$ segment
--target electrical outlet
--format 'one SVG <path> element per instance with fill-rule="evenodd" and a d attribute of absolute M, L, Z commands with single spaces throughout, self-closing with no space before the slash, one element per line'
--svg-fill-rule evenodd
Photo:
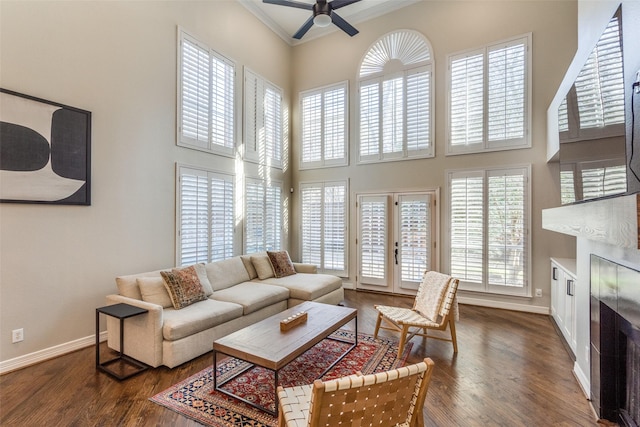
<path fill-rule="evenodd" d="M 12 343 L 15 343 L 20 342 L 24 340 L 24 332 L 23 328 L 21 328 L 12 331 Z"/>
<path fill-rule="evenodd" d="M 538 288 L 536 289 L 535 290 L 535 297 L 542 297 L 542 289 Z"/>

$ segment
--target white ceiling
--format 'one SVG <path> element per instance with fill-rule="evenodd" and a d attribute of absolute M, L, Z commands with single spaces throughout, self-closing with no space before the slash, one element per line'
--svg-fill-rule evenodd
<path fill-rule="evenodd" d="M 299 44 L 325 35 L 335 31 L 342 31 L 334 25 L 323 28 L 313 26 L 300 41 L 291 37 L 313 13 L 303 9 L 263 3 L 262 0 L 237 0 L 284 40 L 291 45 Z M 358 24 L 417 2 L 421 0 L 362 0 L 337 10 L 338 14 L 357 29 Z M 295 0 L 301 2 L 313 4 L 316 0 Z M 345 39 L 350 37 L 344 33 Z"/>

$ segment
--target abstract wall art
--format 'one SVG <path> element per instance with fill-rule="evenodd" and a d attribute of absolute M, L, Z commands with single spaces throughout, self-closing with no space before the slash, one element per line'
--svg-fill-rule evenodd
<path fill-rule="evenodd" d="M 61 204 L 76 205 L 91 205 L 90 183 L 91 112 L 3 89 L 0 89 L 0 202 Z"/>

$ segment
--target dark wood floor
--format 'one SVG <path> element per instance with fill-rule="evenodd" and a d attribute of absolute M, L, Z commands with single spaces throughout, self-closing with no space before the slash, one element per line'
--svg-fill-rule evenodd
<path fill-rule="evenodd" d="M 548 316 L 471 306 L 460 305 L 460 320 L 457 325 L 459 353 L 454 355 L 450 343 L 430 340 L 425 344 L 421 338 L 415 338 L 409 362 L 419 361 L 426 355 L 435 361 L 436 366 L 427 397 L 424 413 L 426 426 L 597 426 L 589 405 L 572 373 L 573 363 L 567 353 Z M 122 382 L 95 371 L 95 349 L 91 347 L 33 366 L 0 376 L 0 426 L 195 426 L 199 424 L 151 402 L 148 398 L 211 364 L 211 352 L 172 370 L 164 367 L 150 370 Z M 375 318 L 374 303 L 409 307 L 411 299 L 347 290 L 345 305 L 359 309 L 358 326 L 360 332 L 373 333 Z M 382 330 L 381 335 L 393 335 Z"/>

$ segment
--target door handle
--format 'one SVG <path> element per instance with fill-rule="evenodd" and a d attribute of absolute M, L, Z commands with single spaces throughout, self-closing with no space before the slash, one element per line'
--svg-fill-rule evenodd
<path fill-rule="evenodd" d="M 398 265 L 398 249 L 396 248 L 394 252 L 395 260 L 395 264 Z"/>

